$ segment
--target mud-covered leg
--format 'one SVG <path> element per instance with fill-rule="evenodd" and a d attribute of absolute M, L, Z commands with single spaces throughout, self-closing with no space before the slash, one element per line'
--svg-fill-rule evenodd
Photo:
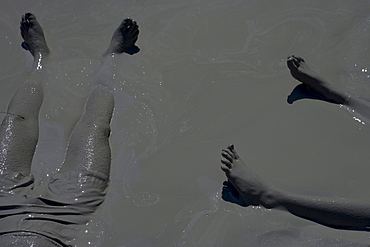
<path fill-rule="evenodd" d="M 38 138 L 39 129 L 38 128 L 38 118 L 39 112 L 43 99 L 43 93 L 41 85 L 38 83 L 28 81 L 20 86 L 18 90 L 14 94 L 11 99 L 0 128 L 0 173 L 1 177 L 0 182 L 0 187 L 2 191 L 8 191 L 18 187 L 27 186 L 22 183 L 31 183 L 31 181 L 21 181 L 30 175 L 30 170 L 32 161 Z"/>
<path fill-rule="evenodd" d="M 305 85 L 311 90 L 315 93 L 334 103 L 347 105 L 350 104 L 349 99 L 349 95 L 341 92 L 337 89 L 330 83 L 315 72 L 306 64 L 303 58 L 292 55 L 288 57 L 287 64 L 291 74 L 295 79 L 301 82 Z"/>
<path fill-rule="evenodd" d="M 80 120 L 71 134 L 67 150 L 66 157 L 59 171 L 51 177 L 48 190 L 52 192 L 52 200 L 65 203 L 80 203 L 88 212 L 92 212 L 104 199 L 105 191 L 109 181 L 111 158 L 111 152 L 109 143 L 110 129 L 110 122 L 112 115 L 114 104 L 113 95 L 102 87 L 97 87 L 90 96 L 87 101 L 85 112 Z"/>
<path fill-rule="evenodd" d="M 21 45 L 24 49 L 30 51 L 30 52 L 34 58 L 33 69 L 36 71 L 40 71 L 44 68 L 45 59 L 50 55 L 50 51 L 47 45 L 43 30 L 41 26 L 34 15 L 30 13 L 27 13 L 21 17 L 20 27 L 21 35 L 24 40 Z"/>
<path fill-rule="evenodd" d="M 114 101 L 112 94 L 101 87 L 98 87 L 90 96 L 87 102 L 85 112 L 73 131 L 70 138 L 65 161 L 61 168 L 60 172 L 79 171 L 97 172 L 109 178 L 111 155 L 109 143 L 110 127 L 110 121 L 112 116 Z"/>

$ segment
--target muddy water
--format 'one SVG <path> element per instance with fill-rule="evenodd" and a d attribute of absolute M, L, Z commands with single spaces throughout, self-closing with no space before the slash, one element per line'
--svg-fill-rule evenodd
<path fill-rule="evenodd" d="M 85 99 L 96 82 L 106 83 L 114 90 L 116 105 L 112 126 L 112 171 L 109 192 L 91 224 L 92 235 L 82 233 L 82 246 L 336 246 L 366 246 L 370 243 L 369 234 L 334 230 L 294 217 L 284 212 L 249 207 L 245 209 L 221 200 L 221 189 L 224 175 L 219 168 L 220 150 L 230 143 L 234 143 L 240 154 L 260 176 L 272 186 L 289 191 L 310 195 L 340 196 L 357 200 L 370 200 L 369 164 L 370 124 L 359 116 L 355 117 L 339 106 L 316 100 L 303 99 L 288 105 L 287 98 L 297 84 L 286 69 L 286 57 L 292 53 L 305 58 L 308 64 L 338 87 L 364 99 L 370 99 L 370 69 L 369 65 L 370 11 L 367 1 L 275 1 L 230 1 L 99 1 L 11 1 L 2 3 L 0 21 L 1 66 L 0 71 L 0 108 L 4 110 L 12 94 L 27 77 L 32 57 L 20 47 L 21 39 L 18 26 L 21 14 L 27 11 L 36 14 L 45 31 L 46 38 L 53 53 L 46 71 L 41 77 L 45 86 L 45 99 L 40 116 L 40 140 L 32 169 L 39 184 L 62 163 L 68 136 L 81 113 Z M 140 26 L 140 36 L 137 45 L 142 49 L 138 54 L 117 56 L 110 61 L 103 62 L 102 55 L 116 26 L 125 17 L 135 18 Z"/>

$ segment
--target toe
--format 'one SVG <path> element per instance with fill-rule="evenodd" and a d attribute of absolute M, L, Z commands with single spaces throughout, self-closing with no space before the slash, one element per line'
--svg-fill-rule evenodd
<path fill-rule="evenodd" d="M 134 45 L 138 39 L 138 33 L 140 32 L 137 32 L 136 36 L 135 34 L 132 42 Z"/>
<path fill-rule="evenodd" d="M 305 62 L 303 58 L 299 57 L 294 57 L 300 62 Z"/>
<path fill-rule="evenodd" d="M 293 62 L 296 68 L 297 66 L 297 69 L 300 65 L 300 61 L 301 62 L 298 58 L 294 58 L 293 61 Z"/>
<path fill-rule="evenodd" d="M 123 20 L 121 24 L 123 29 L 125 30 L 123 31 L 126 31 L 132 23 L 132 19 L 128 18 L 127 18 Z"/>
<path fill-rule="evenodd" d="M 228 147 L 228 151 L 229 149 L 230 151 L 231 152 L 234 159 L 239 159 L 239 156 L 234 147 L 234 144 L 230 144 Z"/>
<path fill-rule="evenodd" d="M 291 70 L 295 70 L 299 67 L 299 63 L 297 59 L 294 57 L 290 57 L 289 59 L 288 57 L 287 64 L 288 68 Z"/>
<path fill-rule="evenodd" d="M 231 169 L 232 168 L 232 164 L 229 160 L 222 158 L 221 161 L 222 164 Z"/>
<path fill-rule="evenodd" d="M 139 29 L 136 29 L 134 33 L 132 34 L 137 37 L 139 34 Z"/>
<path fill-rule="evenodd" d="M 293 56 L 288 57 L 288 61 L 291 60 L 297 68 L 298 66 L 299 68 L 300 63 L 305 62 L 304 59 L 298 56 L 297 56 L 291 55 Z"/>
<path fill-rule="evenodd" d="M 138 26 L 136 22 L 137 21 L 133 21 L 129 28 L 129 30 L 132 34 L 133 33 L 137 30 L 138 30 Z"/>
<path fill-rule="evenodd" d="M 225 165 L 221 165 L 221 170 L 225 172 L 226 173 L 230 172 L 230 169 Z"/>
<path fill-rule="evenodd" d="M 28 29 L 29 24 L 28 24 L 24 15 L 23 14 L 20 22 L 20 25 L 21 31 L 25 31 L 26 29 L 27 27 Z"/>
<path fill-rule="evenodd" d="M 133 37 L 137 37 L 139 33 L 139 30 L 137 25 L 136 28 L 135 26 L 131 32 L 131 34 Z"/>
<path fill-rule="evenodd" d="M 231 150 L 227 149 L 223 149 L 222 152 L 222 156 L 226 157 L 225 156 L 231 157 L 227 159 L 231 160 L 230 161 L 231 163 L 234 158 L 234 156 Z"/>
<path fill-rule="evenodd" d="M 21 35 L 23 39 L 25 38 L 24 35 L 25 29 L 26 28 L 21 25 L 20 28 Z"/>
<path fill-rule="evenodd" d="M 221 154 L 223 158 L 227 159 L 229 162 L 233 162 L 233 157 L 228 154 L 229 153 L 223 152 L 221 153 L 223 154 Z"/>
<path fill-rule="evenodd" d="M 239 156 L 237 152 L 235 152 L 237 151 L 233 149 L 232 151 L 234 156 L 234 159 L 237 160 L 239 159 Z"/>
<path fill-rule="evenodd" d="M 25 15 L 23 15 L 21 16 L 21 20 L 20 24 L 22 25 L 25 21 Z"/>
<path fill-rule="evenodd" d="M 26 13 L 25 15 L 25 19 L 29 21 L 33 21 L 36 20 L 36 16 L 34 14 L 30 13 Z"/>
<path fill-rule="evenodd" d="M 234 149 L 234 144 L 229 144 L 231 145 L 228 145 L 227 149 L 231 151 L 231 153 Z"/>

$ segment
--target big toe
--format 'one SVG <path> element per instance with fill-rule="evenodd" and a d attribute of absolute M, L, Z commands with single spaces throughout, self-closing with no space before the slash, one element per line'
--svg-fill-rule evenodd
<path fill-rule="evenodd" d="M 36 20 L 36 16 L 33 14 L 28 12 L 28 13 L 25 14 L 25 20 L 30 22 Z"/>
<path fill-rule="evenodd" d="M 133 21 L 131 18 L 128 18 L 124 19 L 121 23 L 121 29 L 122 27 L 124 32 L 125 31 L 132 25 Z"/>
<path fill-rule="evenodd" d="M 132 23 L 129 28 L 129 29 L 131 33 L 136 33 L 134 32 L 138 31 L 138 26 L 136 22 L 137 21 L 132 21 Z"/>
<path fill-rule="evenodd" d="M 20 24 L 21 26 L 21 31 L 24 32 L 28 30 L 28 27 L 29 29 L 31 25 L 36 19 L 36 17 L 31 13 L 24 13 L 26 14 L 22 15 Z"/>
<path fill-rule="evenodd" d="M 297 70 L 298 66 L 299 68 L 300 63 L 299 59 L 293 55 L 291 56 L 289 56 L 287 60 L 287 65 L 290 70 Z"/>

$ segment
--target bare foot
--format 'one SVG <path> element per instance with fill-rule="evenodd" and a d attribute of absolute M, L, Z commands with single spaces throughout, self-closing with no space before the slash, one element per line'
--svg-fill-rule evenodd
<path fill-rule="evenodd" d="M 229 202 L 237 204 L 243 207 L 245 207 L 249 206 L 244 200 L 239 193 L 232 184 L 228 181 L 224 181 L 222 191 L 222 199 Z"/>
<path fill-rule="evenodd" d="M 22 47 L 27 50 L 29 50 L 34 57 L 36 59 L 47 56 L 50 52 L 46 42 L 42 27 L 36 19 L 35 15 L 28 13 L 24 14 L 26 15 L 22 15 L 20 26 L 21 35 L 24 40 Z"/>
<path fill-rule="evenodd" d="M 124 19 L 115 31 L 113 35 L 109 46 L 105 54 L 107 55 L 117 53 L 124 53 L 124 52 L 129 54 L 132 55 L 136 53 L 140 50 L 135 44 L 138 38 L 139 32 L 138 26 L 136 22 L 129 18 L 125 19 Z"/>
<path fill-rule="evenodd" d="M 344 94 L 339 92 L 328 82 L 311 69 L 309 67 L 305 62 L 303 58 L 302 58 L 293 55 L 288 57 L 287 64 L 291 74 L 295 79 L 301 82 L 305 85 L 312 91 L 317 94 L 325 98 L 330 101 L 340 104 L 347 104 L 348 96 Z"/>
<path fill-rule="evenodd" d="M 221 160 L 222 165 L 221 168 L 225 173 L 229 181 L 235 188 L 243 199 L 246 205 L 252 205 L 257 206 L 262 203 L 261 198 L 262 194 L 268 191 L 268 189 L 257 175 L 253 173 L 239 157 L 239 156 L 234 148 L 234 145 L 229 145 L 227 148 L 222 150 L 222 154 L 223 158 Z"/>

